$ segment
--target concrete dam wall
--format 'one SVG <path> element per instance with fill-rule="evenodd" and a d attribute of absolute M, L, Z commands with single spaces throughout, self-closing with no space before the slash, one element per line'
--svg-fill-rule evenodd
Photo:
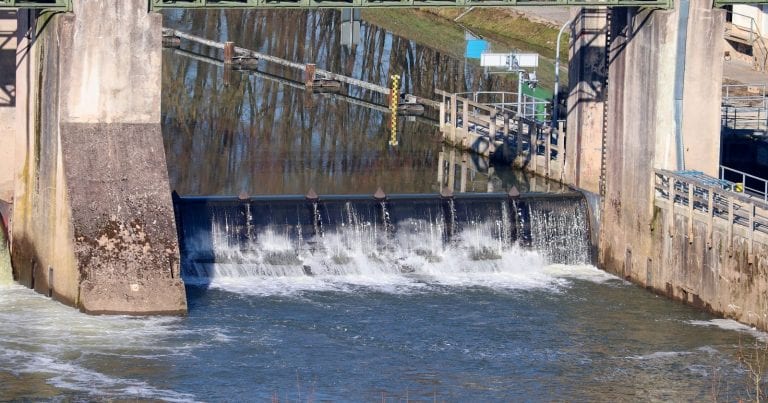
<path fill-rule="evenodd" d="M 14 276 L 21 284 L 89 313 L 117 313 L 142 314 L 187 312 L 183 283 L 180 279 L 178 249 L 160 125 L 161 31 L 162 23 L 160 14 L 146 12 L 146 2 L 138 0 L 123 1 L 113 7 L 106 7 L 98 0 L 74 1 L 74 13 L 46 14 L 25 21 L 19 31 L 31 33 L 31 38 L 21 43 L 18 77 L 18 91 L 25 94 L 26 102 L 17 106 L 20 123 L 15 142 L 18 159 L 12 229 L 12 253 Z"/>
<path fill-rule="evenodd" d="M 340 195 L 308 200 L 301 196 L 265 196 L 242 199 L 219 197 L 184 197 L 174 199 L 186 282 L 201 283 L 215 277 L 284 276 L 367 274 L 430 274 L 436 271 L 460 272 L 469 261 L 493 272 L 510 270 L 509 265 L 520 264 L 521 259 L 511 259 L 512 254 L 529 254 L 531 259 L 540 259 L 547 264 L 587 264 L 591 262 L 589 223 L 586 204 L 580 193 L 556 195 L 538 194 L 509 195 L 505 193 L 474 193 L 446 197 L 435 194 L 390 195 L 377 200 L 370 195 Z"/>

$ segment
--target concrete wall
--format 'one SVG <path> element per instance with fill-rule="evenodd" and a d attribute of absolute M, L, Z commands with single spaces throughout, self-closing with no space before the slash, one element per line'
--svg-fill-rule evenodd
<path fill-rule="evenodd" d="M 600 192 L 600 181 L 601 177 L 605 103 L 607 94 L 606 80 L 607 76 L 606 59 L 607 9 L 584 9 L 574 8 L 572 13 L 573 21 L 571 35 L 571 45 L 569 49 L 569 81 L 570 91 L 568 101 L 568 133 L 566 140 L 565 181 L 582 189 L 595 193 Z"/>
<path fill-rule="evenodd" d="M 9 204 L 13 196 L 13 177 L 15 168 L 14 161 L 15 112 L 16 91 L 15 87 L 16 71 L 16 52 L 17 20 L 16 11 L 0 11 L 0 204 Z M 2 206 L 0 206 L 0 215 L 3 215 Z"/>
<path fill-rule="evenodd" d="M 685 149 L 684 163 L 686 169 L 698 170 L 716 178 L 719 174 L 721 121 L 720 110 L 723 75 L 723 60 L 724 43 L 723 38 L 725 18 L 724 10 L 702 7 L 699 2 L 691 1 L 686 54 L 683 120 L 683 137 Z"/>
<path fill-rule="evenodd" d="M 23 284 L 90 313 L 179 313 L 187 311 L 184 288 L 180 278 L 178 246 L 160 126 L 161 15 L 146 13 L 146 2 L 141 0 L 114 2 L 80 0 L 74 2 L 74 12 L 37 20 L 37 37 L 33 44 L 31 62 L 25 67 L 29 72 L 29 99 L 37 100 L 22 112 L 25 119 L 33 118 L 31 124 L 24 125 L 17 146 L 24 161 L 17 178 L 13 228 L 12 253 L 15 277 Z"/>
<path fill-rule="evenodd" d="M 721 249 L 703 250 L 698 240 L 690 245 L 685 231 L 671 238 L 663 233 L 659 220 L 672 219 L 654 207 L 653 168 L 676 169 L 674 86 L 677 68 L 676 49 L 678 38 L 678 10 L 614 9 L 611 17 L 612 41 L 609 55 L 608 120 L 605 153 L 606 159 L 605 193 L 602 208 L 598 263 L 602 268 L 676 298 L 684 299 L 702 306 L 709 306 L 713 311 L 724 313 L 729 300 L 749 292 L 744 289 L 733 291 L 740 286 L 723 282 L 713 286 L 703 280 L 712 270 L 729 269 L 720 273 L 726 278 L 735 278 L 743 267 L 733 259 L 724 257 Z M 714 174 L 719 160 L 719 121 L 722 69 L 720 45 L 724 24 L 724 11 L 712 9 L 708 2 L 691 1 L 690 18 L 688 23 L 682 122 L 686 167 Z M 743 321 L 746 316 L 733 314 Z"/>
<path fill-rule="evenodd" d="M 693 217 L 693 233 L 688 233 L 689 216 L 686 208 L 676 205 L 674 214 L 666 203 L 659 203 L 655 208 L 650 241 L 653 248 L 649 255 L 639 256 L 633 255 L 624 265 L 622 274 L 636 282 L 668 297 L 762 329 L 768 329 L 768 236 L 758 232 L 753 233 L 754 243 L 750 254 L 748 235 L 745 227 L 734 227 L 732 239 L 728 235 L 728 225 L 726 220 L 715 219 L 711 245 L 708 245 L 707 226 L 707 215 L 695 211 Z"/>

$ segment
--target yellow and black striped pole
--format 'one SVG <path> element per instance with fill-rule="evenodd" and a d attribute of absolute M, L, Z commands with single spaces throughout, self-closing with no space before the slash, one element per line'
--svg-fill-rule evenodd
<path fill-rule="evenodd" d="M 400 75 L 391 75 L 392 85 L 390 95 L 391 124 L 391 135 L 389 143 L 392 146 L 398 146 L 397 135 L 397 113 L 399 97 L 399 85 Z"/>

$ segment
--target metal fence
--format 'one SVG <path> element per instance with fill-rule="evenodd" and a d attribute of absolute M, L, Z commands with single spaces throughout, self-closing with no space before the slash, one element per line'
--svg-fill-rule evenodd
<path fill-rule="evenodd" d="M 639 6 L 668 9 L 672 7 L 674 0 L 148 0 L 149 9 L 210 8 L 336 8 L 402 8 L 425 7 L 469 7 L 528 6 L 577 6 L 594 7 L 603 6 L 624 7 Z M 7 8 L 29 8 L 52 9 L 66 11 L 71 9 L 72 0 L 0 0 L 0 9 Z"/>
<path fill-rule="evenodd" d="M 518 94 L 515 92 L 493 91 L 480 91 L 478 92 L 471 92 L 457 93 L 456 95 L 463 98 L 469 99 L 476 103 L 494 107 L 500 110 L 510 112 L 516 116 L 518 108 Z M 530 119 L 539 122 L 548 122 L 551 115 L 551 103 L 550 101 L 523 94 L 520 103 L 521 116 L 526 119 Z"/>
<path fill-rule="evenodd" d="M 721 106 L 721 124 L 724 129 L 739 130 L 768 131 L 768 98 L 765 97 L 768 92 L 768 86 L 765 84 L 732 84 L 730 85 L 723 85 L 723 96 Z"/>
<path fill-rule="evenodd" d="M 738 192 L 751 196 L 759 198 L 765 201 L 768 201 L 768 180 L 755 176 L 745 172 L 730 168 L 720 165 L 720 179 L 721 179 L 734 183 L 733 189 Z"/>

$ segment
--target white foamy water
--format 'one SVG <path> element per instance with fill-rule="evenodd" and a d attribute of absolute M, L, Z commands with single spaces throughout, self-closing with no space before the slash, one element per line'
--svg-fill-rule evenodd
<path fill-rule="evenodd" d="M 758 330 L 755 328 L 730 319 L 713 319 L 708 321 L 693 320 L 687 322 L 693 325 L 700 326 L 721 328 L 721 329 L 734 331 L 747 334 L 764 343 L 768 342 L 768 333 Z"/>
<path fill-rule="evenodd" d="M 10 256 L 3 226 L 2 222 L 0 222 L 0 286 L 5 285 L 10 285 L 13 281 L 12 276 Z"/>
<path fill-rule="evenodd" d="M 167 341 L 186 332 L 178 326 L 182 319 L 165 317 L 90 316 L 51 300 L 22 286 L 0 286 L 0 347 L 0 371 L 17 376 L 30 375 L 55 388 L 99 398 L 156 399 L 170 401 L 195 401 L 195 396 L 154 386 L 149 381 L 136 379 L 113 372 L 112 368 L 99 364 L 99 357 L 107 357 L 106 362 L 116 356 L 146 360 L 159 363 L 171 356 L 187 354 L 195 345 L 178 346 Z"/>
<path fill-rule="evenodd" d="M 526 289 L 547 289 L 555 291 L 567 285 L 570 279 L 581 279 L 600 283 L 616 278 L 590 265 L 582 264 L 549 264 L 546 257 L 537 251 L 506 243 L 502 232 L 485 231 L 486 223 L 469 225 L 450 242 L 444 242 L 441 227 L 425 222 L 412 223 L 418 231 L 401 232 L 389 239 L 368 226 L 346 226 L 336 231 L 312 239 L 297 241 L 268 229 L 251 244 L 243 245 L 231 242 L 224 230 L 214 228 L 213 251 L 217 261 L 199 262 L 192 258 L 185 263 L 186 281 L 191 284 L 201 284 L 234 292 L 256 295 L 290 295 L 306 291 L 336 291 L 351 292 L 361 287 L 382 292 L 401 293 L 432 291 L 440 287 L 484 287 L 513 290 Z"/>
<path fill-rule="evenodd" d="M 339 215 L 323 216 L 317 204 L 313 204 L 313 225 L 289 224 L 296 219 L 291 216 L 269 218 L 274 224 L 256 226 L 251 204 L 200 211 L 209 215 L 208 220 L 186 229 L 184 271 L 186 283 L 203 285 L 239 293 L 258 295 L 290 295 L 306 291 L 333 291 L 352 292 L 360 288 L 393 293 L 433 291 L 447 287 L 485 287 L 510 290 L 531 289 L 561 290 L 572 278 L 603 282 L 615 278 L 590 265 L 585 218 L 578 202 L 542 201 L 513 207 L 504 199 L 470 211 L 464 206 L 465 221 L 455 221 L 457 212 L 452 200 L 446 211 L 437 203 L 394 223 L 385 204 L 378 204 L 383 220 L 374 220 L 370 210 L 358 211 L 353 203 L 344 203 Z"/>

